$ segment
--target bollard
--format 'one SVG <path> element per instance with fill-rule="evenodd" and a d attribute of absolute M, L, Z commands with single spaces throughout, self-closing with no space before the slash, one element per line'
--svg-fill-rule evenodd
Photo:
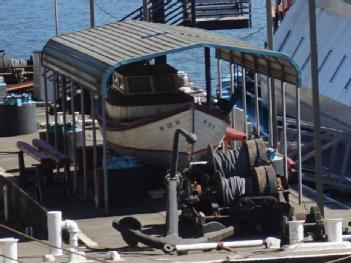
<path fill-rule="evenodd" d="M 121 258 L 119 253 L 116 251 L 108 251 L 105 255 L 105 260 L 108 260 L 113 262 L 116 261 L 122 261 L 122 258 Z"/>
<path fill-rule="evenodd" d="M 289 243 L 292 244 L 296 244 L 302 242 L 304 238 L 304 228 L 303 223 L 306 221 L 302 220 L 297 220 L 293 221 L 288 221 L 289 227 Z"/>
<path fill-rule="evenodd" d="M 60 211 L 51 211 L 47 213 L 48 234 L 49 243 L 56 247 L 50 247 L 49 252 L 51 254 L 55 256 L 59 256 L 62 255 L 62 248 L 61 250 L 62 242 L 62 212 Z"/>
<path fill-rule="evenodd" d="M 3 261 L 1 262 L 8 263 L 16 263 L 18 262 L 17 247 L 18 239 L 12 238 L 3 238 L 5 239 L 0 239 L 0 244 L 2 252 L 3 257 Z"/>
<path fill-rule="evenodd" d="M 74 248 L 70 248 L 69 251 L 70 251 L 69 255 L 69 259 L 68 263 L 80 263 L 87 262 L 85 255 L 85 252 L 81 251 L 78 250 Z"/>
<path fill-rule="evenodd" d="M 343 219 L 338 218 L 336 219 L 326 219 L 324 220 L 325 224 L 327 239 L 328 242 L 341 242 L 343 241 L 342 230 L 342 223 Z"/>
<path fill-rule="evenodd" d="M 9 220 L 8 205 L 8 186 L 5 184 L 3 187 L 3 193 L 4 209 L 4 220 L 7 221 Z"/>

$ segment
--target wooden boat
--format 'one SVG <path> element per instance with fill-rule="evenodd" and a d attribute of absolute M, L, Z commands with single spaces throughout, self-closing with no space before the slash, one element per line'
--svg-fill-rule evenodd
<path fill-rule="evenodd" d="M 200 158 L 209 144 L 216 145 L 220 143 L 229 124 L 225 117 L 217 111 L 195 103 L 194 97 L 180 90 L 180 84 L 177 78 L 177 70 L 168 65 L 129 64 L 116 70 L 114 74 L 112 87 L 105 106 L 107 117 L 107 140 L 113 152 L 124 155 L 129 154 L 137 157 L 142 163 L 164 168 L 168 168 L 170 164 L 174 133 L 178 127 L 197 134 L 198 140 L 192 148 L 181 138 L 179 149 L 180 157 L 180 168 L 187 165 L 191 157 L 196 160 Z"/>

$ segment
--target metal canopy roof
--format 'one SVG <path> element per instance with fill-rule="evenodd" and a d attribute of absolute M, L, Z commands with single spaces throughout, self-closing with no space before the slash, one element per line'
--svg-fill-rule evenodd
<path fill-rule="evenodd" d="M 217 34 L 198 29 L 139 21 L 134 20 L 108 24 L 94 28 L 61 35 L 50 39 L 42 50 L 42 65 L 47 68 L 53 70 L 85 87 L 100 93 L 106 95 L 106 84 L 113 71 L 119 66 L 130 63 L 154 58 L 160 56 L 194 48 L 203 47 L 216 48 L 218 57 L 243 66 L 252 70 L 286 82 L 300 86 L 300 70 L 298 65 L 287 55 L 277 52 L 251 46 L 241 42 L 229 39 Z"/>

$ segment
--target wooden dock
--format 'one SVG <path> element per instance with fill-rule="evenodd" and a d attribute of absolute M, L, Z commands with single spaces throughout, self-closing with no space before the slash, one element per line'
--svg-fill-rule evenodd
<path fill-rule="evenodd" d="M 289 260 L 293 262 L 323 262 L 351 255 L 351 251 L 345 250 L 324 251 L 303 253 L 299 252 L 290 252 L 274 249 L 267 249 L 263 246 L 257 247 L 235 249 L 234 252 L 218 250 L 203 252 L 193 252 L 186 255 L 166 255 L 161 251 L 142 246 L 135 248 L 131 248 L 126 245 L 121 236 L 112 226 L 112 221 L 127 216 L 133 216 L 141 221 L 143 228 L 147 233 L 159 235 L 164 233 L 165 213 L 165 199 L 154 200 L 146 198 L 143 202 L 124 209 L 112 209 L 107 217 L 101 210 L 95 208 L 91 202 L 84 201 L 76 196 L 65 196 L 60 189 L 54 189 L 51 196 L 56 200 L 44 205 L 47 210 L 62 210 L 64 219 L 72 219 L 76 221 L 85 235 L 97 243 L 97 247 L 90 247 L 87 243 L 82 249 L 88 256 L 106 262 L 104 258 L 107 251 L 114 250 L 118 251 L 125 262 L 244 262 L 285 262 Z M 5 154 L 0 154 L 0 171 L 7 171 L 7 174 L 1 172 L 0 176 L 14 177 L 10 180 L 16 180 L 18 166 L 16 154 L 10 154 L 17 151 L 16 140 L 30 141 L 39 135 L 35 133 L 30 135 L 0 138 L 0 144 Z M 28 263 L 41 262 L 43 255 L 48 254 L 49 248 L 45 245 L 22 237 L 11 232 L 0 229 L 1 236 L 16 237 L 20 239 L 18 250 L 19 254 L 19 261 Z M 344 218 L 343 226 L 347 227 L 351 219 L 350 207 L 329 197 L 325 196 L 325 218 Z M 290 201 L 297 213 L 307 213 L 311 206 L 315 205 L 316 195 L 314 189 L 303 187 L 302 205 L 298 205 L 298 194 L 293 185 L 291 189 Z M 66 251 L 63 256 L 57 257 L 55 262 L 68 262 L 68 256 Z M 43 108 L 38 108 L 38 122 L 44 121 Z M 17 225 L 17 229 L 24 232 L 25 225 Z M 244 239 L 255 239 L 264 237 L 250 237 Z M 27 159 L 26 158 L 26 163 L 34 160 Z M 87 139 L 91 139 L 88 132 Z M 63 245 L 67 249 L 69 245 Z M 340 262 L 351 262 L 346 260 Z"/>

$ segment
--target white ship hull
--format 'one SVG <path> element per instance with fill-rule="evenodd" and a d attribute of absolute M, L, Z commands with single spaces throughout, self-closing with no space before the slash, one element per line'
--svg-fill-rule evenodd
<path fill-rule="evenodd" d="M 110 121 L 108 125 L 107 136 L 107 141 L 114 152 L 118 154 L 129 154 L 138 158 L 142 163 L 162 168 L 168 168 L 170 165 L 174 134 L 177 129 L 182 128 L 188 131 L 193 132 L 198 135 L 198 140 L 193 147 L 186 143 L 181 136 L 179 147 L 179 152 L 181 156 L 179 163 L 180 167 L 186 167 L 189 161 L 188 157 L 193 155 L 194 159 L 199 159 L 204 152 L 209 144 L 216 145 L 220 143 L 228 126 L 228 122 L 222 118 L 195 105 L 191 104 L 159 114 L 153 115 L 125 123 L 117 122 L 115 123 Z"/>
<path fill-rule="evenodd" d="M 321 124 L 326 127 L 344 130 L 351 130 L 351 78 L 350 71 L 351 59 L 350 61 L 351 49 L 350 41 L 351 35 L 351 4 L 346 1 L 324 0 L 318 0 L 316 13 L 317 23 L 319 74 L 320 106 L 321 112 Z M 274 37 L 274 49 L 286 53 L 291 56 L 302 69 L 301 108 L 301 116 L 303 121 L 313 121 L 312 95 L 311 82 L 309 32 L 307 21 L 308 21 L 308 1 L 296 1 L 294 5 L 288 11 Z M 287 112 L 289 116 L 295 117 L 295 92 L 287 84 Z M 267 103 L 266 90 L 264 87 L 262 93 L 265 103 Z M 278 82 L 276 94 L 280 95 L 280 85 Z M 277 99 L 279 105 L 281 97 L 279 95 Z M 282 107 L 278 106 L 279 113 Z"/>

